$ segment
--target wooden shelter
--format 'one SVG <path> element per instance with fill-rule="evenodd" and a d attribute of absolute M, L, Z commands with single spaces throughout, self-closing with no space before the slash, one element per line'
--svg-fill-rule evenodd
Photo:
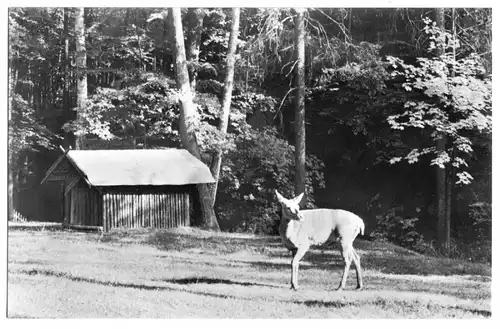
<path fill-rule="evenodd" d="M 128 228 L 148 227 L 153 228 L 171 228 L 181 226 L 189 226 L 192 222 L 191 218 L 194 186 L 198 184 L 215 182 L 208 167 L 184 149 L 163 149 L 141 150 L 67 150 L 48 170 L 42 182 L 64 181 L 62 211 L 64 215 L 64 222 L 70 226 L 79 227 L 97 227 L 107 231 L 113 228 L 123 227 Z"/>

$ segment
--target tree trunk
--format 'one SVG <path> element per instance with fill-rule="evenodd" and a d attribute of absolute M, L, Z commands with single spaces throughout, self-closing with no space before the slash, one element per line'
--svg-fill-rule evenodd
<path fill-rule="evenodd" d="M 295 23 L 296 61 L 296 67 L 295 82 L 296 86 L 295 107 L 295 164 L 296 168 L 295 183 L 295 195 L 305 192 L 306 174 L 305 162 L 306 158 L 306 146 L 305 123 L 305 69 L 304 65 L 305 61 L 305 36 L 304 19 L 305 9 L 295 9 L 296 14 Z M 301 204 L 305 203 L 306 198 L 303 198 Z"/>
<path fill-rule="evenodd" d="M 8 149 L 8 220 L 13 220 L 14 210 L 14 162 L 13 151 L 9 144 Z M 13 109 L 13 96 L 15 91 L 15 87 L 17 82 L 14 77 L 12 73 L 13 67 L 12 63 L 12 59 L 9 71 L 8 69 L 9 75 L 8 104 L 8 122 L 10 126 L 11 120 L 11 113 Z M 9 136 L 8 144 L 14 142 L 11 140 L 12 136 Z"/>
<path fill-rule="evenodd" d="M 447 220 L 447 214 L 448 210 L 447 203 L 448 200 L 447 195 L 447 170 L 445 165 L 445 168 L 437 167 L 436 171 L 436 184 L 437 202 L 438 228 L 438 247 L 443 253 L 447 253 L 449 249 L 449 245 L 450 235 L 449 228 Z M 443 136 L 437 140 L 437 152 L 446 152 L 446 138 L 447 137 Z"/>
<path fill-rule="evenodd" d="M 450 248 L 451 226 L 452 199 L 453 193 L 453 186 L 454 188 L 453 179 L 455 172 L 454 167 L 449 166 L 447 170 L 446 193 L 446 203 L 445 226 L 445 230 L 447 233 L 446 237 L 447 241 L 446 245 Z M 451 9 L 452 13 L 451 16 L 452 25 L 453 41 L 456 41 L 455 13 L 455 8 Z M 452 162 L 455 155 L 455 149 L 453 146 L 451 152 L 451 156 Z M 454 47 L 453 50 L 453 59 L 456 60 L 456 52 Z M 454 77 L 456 72 L 452 71 L 450 76 Z"/>
<path fill-rule="evenodd" d="M 189 80 L 184 43 L 180 8 L 169 8 L 169 15 L 171 19 L 174 34 L 176 82 L 179 93 L 180 116 L 179 129 L 182 145 L 192 154 L 197 158 L 201 160 L 201 153 L 197 142 L 195 133 L 196 121 L 196 115 Z M 210 196 L 210 192 L 208 184 L 198 184 L 198 189 L 202 215 L 202 222 L 200 226 L 203 228 L 219 231 L 220 230 L 211 200 Z"/>
<path fill-rule="evenodd" d="M 86 61 L 87 57 L 85 43 L 84 7 L 75 8 L 75 23 L 76 45 L 76 57 L 75 61 L 77 73 L 77 120 L 80 120 L 81 112 L 85 105 L 87 100 L 87 75 L 86 71 L 87 67 Z M 81 149 L 83 146 L 84 136 L 78 134 L 75 139 L 75 149 Z"/>
<path fill-rule="evenodd" d="M 234 72 L 236 57 L 237 39 L 238 41 L 240 14 L 240 8 L 232 8 L 232 22 L 228 49 L 226 69 L 226 74 L 224 84 L 222 103 L 222 111 L 220 119 L 219 130 L 222 135 L 226 135 L 228 126 L 232 93 L 233 88 Z M 212 204 L 215 203 L 216 194 L 220 173 L 220 169 L 222 161 L 222 151 L 218 150 L 213 157 L 210 169 L 215 180 L 215 182 L 211 187 L 211 194 Z"/>
<path fill-rule="evenodd" d="M 449 252 L 450 244 L 450 226 L 448 206 L 447 203 L 449 199 L 447 195 L 448 190 L 447 185 L 447 167 L 446 164 L 444 168 L 437 167 L 436 178 L 437 207 L 438 223 L 437 227 L 438 235 L 438 247 L 442 252 L 446 254 Z M 445 29 L 445 21 L 444 8 L 435 8 L 435 14 L 437 27 L 444 31 Z M 437 138 L 436 146 L 438 154 L 441 152 L 446 152 L 447 138 L 446 134 L 442 134 Z M 443 54 L 445 49 L 442 47 L 438 47 L 437 52 L 438 56 Z"/>
<path fill-rule="evenodd" d="M 14 173 L 13 158 L 11 154 L 12 151 L 9 151 L 9 158 L 8 179 L 8 220 L 13 220 L 14 214 Z"/>
<path fill-rule="evenodd" d="M 70 40 L 69 33 L 69 8 L 64 8 L 63 32 L 64 46 L 64 55 L 63 62 L 64 60 L 63 87 L 63 115 L 64 123 L 72 119 L 71 114 L 71 109 L 70 94 L 69 90 L 70 86 L 70 61 L 69 44 Z M 69 147 L 69 146 L 74 144 L 74 136 L 69 132 L 64 134 L 64 139 L 66 144 L 65 148 Z"/>
<path fill-rule="evenodd" d="M 453 184 L 453 175 L 454 171 L 451 167 L 447 170 L 446 185 L 446 202 L 445 225 L 446 239 L 448 248 L 450 247 L 451 229 L 451 216 L 452 206 Z"/>
<path fill-rule="evenodd" d="M 196 91 L 196 84 L 198 72 L 199 60 L 199 53 L 201 41 L 201 37 L 203 25 L 203 21 L 206 13 L 204 8 L 189 8 L 186 15 L 188 25 L 187 29 L 188 33 L 186 41 L 187 45 L 186 44 L 187 59 L 189 63 L 189 68 L 191 79 L 190 84 L 193 95 Z"/>

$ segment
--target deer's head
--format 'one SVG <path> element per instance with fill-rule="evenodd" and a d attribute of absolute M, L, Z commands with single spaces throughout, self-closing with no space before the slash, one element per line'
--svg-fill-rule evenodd
<path fill-rule="evenodd" d="M 304 192 L 292 199 L 287 199 L 280 194 L 277 190 L 275 190 L 278 200 L 282 207 L 282 218 L 285 219 L 303 221 L 304 217 L 300 214 L 299 209 L 300 211 L 300 205 L 299 207 L 300 202 L 303 197 Z"/>

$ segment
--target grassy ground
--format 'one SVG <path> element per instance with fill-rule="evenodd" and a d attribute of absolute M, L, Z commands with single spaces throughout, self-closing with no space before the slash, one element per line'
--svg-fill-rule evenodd
<path fill-rule="evenodd" d="M 311 249 L 301 263 L 299 274 L 300 291 L 289 291 L 290 256 L 277 237 L 262 237 L 238 234 L 217 234 L 187 228 L 160 232 L 147 230 L 117 231 L 107 234 L 63 231 L 55 227 L 17 225 L 9 225 L 8 256 L 8 316 L 18 318 L 103 318 L 107 317 L 142 318 L 349 318 L 476 318 L 491 317 L 491 267 L 487 264 L 480 264 L 425 257 L 393 245 L 357 240 L 355 244 L 362 259 L 366 288 L 362 291 L 355 291 L 355 272 L 351 272 L 348 281 L 348 291 L 334 292 L 340 280 L 342 265 L 338 251 L 331 247 Z"/>

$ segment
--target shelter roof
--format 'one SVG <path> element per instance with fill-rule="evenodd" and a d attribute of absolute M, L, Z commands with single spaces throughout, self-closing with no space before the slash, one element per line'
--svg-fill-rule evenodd
<path fill-rule="evenodd" d="M 86 179 L 92 186 L 110 186 L 159 185 L 181 185 L 207 183 L 213 183 L 214 181 L 209 169 L 205 164 L 192 155 L 187 150 L 171 148 L 172 149 L 154 149 L 140 150 L 136 149 L 120 150 L 71 150 L 65 154 L 68 159 Z M 50 175 L 48 171 L 46 178 Z"/>

